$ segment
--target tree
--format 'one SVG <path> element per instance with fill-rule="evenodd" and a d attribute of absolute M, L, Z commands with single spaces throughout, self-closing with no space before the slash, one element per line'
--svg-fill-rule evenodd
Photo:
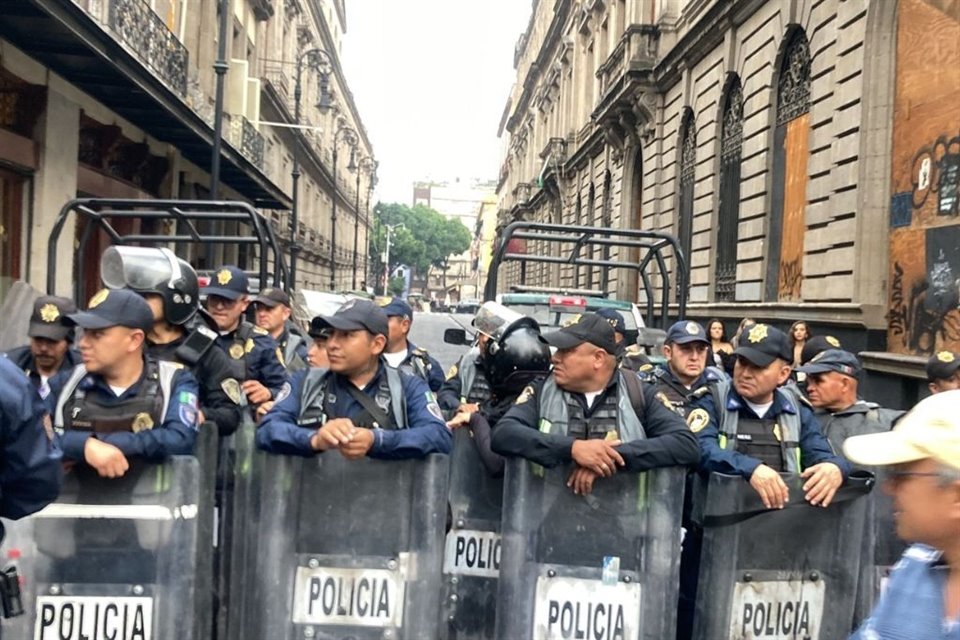
<path fill-rule="evenodd" d="M 390 272 L 401 264 L 411 267 L 421 274 L 425 274 L 432 265 L 445 270 L 449 256 L 459 254 L 470 248 L 471 232 L 457 219 L 449 220 L 433 209 L 422 205 L 408 206 L 398 203 L 378 203 L 373 209 L 378 223 L 375 233 L 371 235 L 370 252 L 380 274 L 384 271 L 383 258 L 386 247 L 387 226 L 403 224 L 402 228 L 395 229 L 391 235 L 390 258 Z"/>

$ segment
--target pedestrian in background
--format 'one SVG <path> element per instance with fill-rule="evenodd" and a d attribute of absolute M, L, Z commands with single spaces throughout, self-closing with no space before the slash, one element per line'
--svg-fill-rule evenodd
<path fill-rule="evenodd" d="M 804 346 L 811 336 L 807 323 L 801 319 L 792 324 L 788 333 L 793 355 L 793 360 L 792 365 L 796 367 L 802 364 L 802 354 Z"/>
<path fill-rule="evenodd" d="M 723 322 L 718 318 L 711 318 L 707 324 L 707 335 L 710 340 L 710 356 L 709 361 L 715 366 L 722 369 L 727 370 L 729 365 L 729 370 L 732 371 L 734 358 L 733 360 L 732 356 L 734 349 L 733 345 L 729 342 Z"/>

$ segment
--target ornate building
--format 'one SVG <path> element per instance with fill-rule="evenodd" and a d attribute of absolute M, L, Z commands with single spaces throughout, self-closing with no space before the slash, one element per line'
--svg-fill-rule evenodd
<path fill-rule="evenodd" d="M 353 269 L 366 269 L 367 202 L 375 168 L 372 149 L 340 65 L 339 52 L 346 19 L 343 0 L 29 0 L 7 0 L 0 18 L 0 303 L 11 280 L 24 279 L 42 289 L 46 273 L 45 244 L 58 210 L 75 197 L 208 199 L 220 6 L 229 10 L 220 198 L 247 201 L 260 209 L 288 250 L 292 238 L 301 247 L 297 286 L 328 288 L 333 256 L 338 287 L 349 287 Z M 324 66 L 303 68 L 301 128 L 295 128 L 294 96 L 297 61 L 310 49 L 323 50 Z M 186 255 L 201 270 L 246 258 L 238 246 Z M 299 225 L 291 230 L 292 180 L 295 147 L 299 149 Z M 58 273 L 58 291 L 71 291 L 70 272 Z M 339 211 L 335 234 L 332 225 L 334 197 Z M 322 92 L 326 97 L 323 111 L 315 108 Z"/>
<path fill-rule="evenodd" d="M 722 317 L 732 329 L 744 315 L 788 326 L 796 318 L 809 321 L 815 333 L 835 333 L 849 349 L 863 353 L 875 389 L 891 384 L 906 401 L 918 392 L 924 356 L 938 349 L 960 350 L 958 185 L 960 181 L 960 20 L 956 3 L 940 0 L 588 0 L 540 0 L 514 54 L 518 77 L 500 123 L 506 149 L 498 186 L 500 225 L 521 219 L 660 230 L 675 234 L 690 265 L 689 313 L 692 318 Z M 528 283 L 575 284 L 607 289 L 622 298 L 638 299 L 637 282 L 598 270 L 542 267 L 527 270 Z"/>

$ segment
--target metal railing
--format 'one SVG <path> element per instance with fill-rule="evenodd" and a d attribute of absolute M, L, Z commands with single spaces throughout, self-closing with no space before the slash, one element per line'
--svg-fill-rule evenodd
<path fill-rule="evenodd" d="M 188 50 L 168 28 L 160 17 L 142 0 L 107 0 L 106 23 L 109 29 L 144 66 L 182 97 L 186 97 L 188 76 Z M 94 11 L 103 5 L 99 2 L 85 2 L 81 0 L 78 4 L 89 12 L 95 19 L 99 18 Z"/>

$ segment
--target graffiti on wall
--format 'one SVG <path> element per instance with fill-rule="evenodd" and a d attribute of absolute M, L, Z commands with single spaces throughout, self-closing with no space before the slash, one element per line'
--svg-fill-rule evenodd
<path fill-rule="evenodd" d="M 929 199 L 935 199 L 935 211 L 938 216 L 957 216 L 960 212 L 960 134 L 953 137 L 942 135 L 933 143 L 919 149 L 913 159 L 911 174 L 912 182 L 912 205 L 915 210 L 923 209 Z"/>
<path fill-rule="evenodd" d="M 890 282 L 890 304 L 887 316 L 889 335 L 892 343 L 903 351 L 921 354 L 930 353 L 939 348 L 960 343 L 960 226 L 953 225 L 915 232 L 923 235 L 905 238 L 899 253 L 902 259 L 893 261 Z M 913 245 L 918 251 L 907 253 L 908 245 Z"/>

